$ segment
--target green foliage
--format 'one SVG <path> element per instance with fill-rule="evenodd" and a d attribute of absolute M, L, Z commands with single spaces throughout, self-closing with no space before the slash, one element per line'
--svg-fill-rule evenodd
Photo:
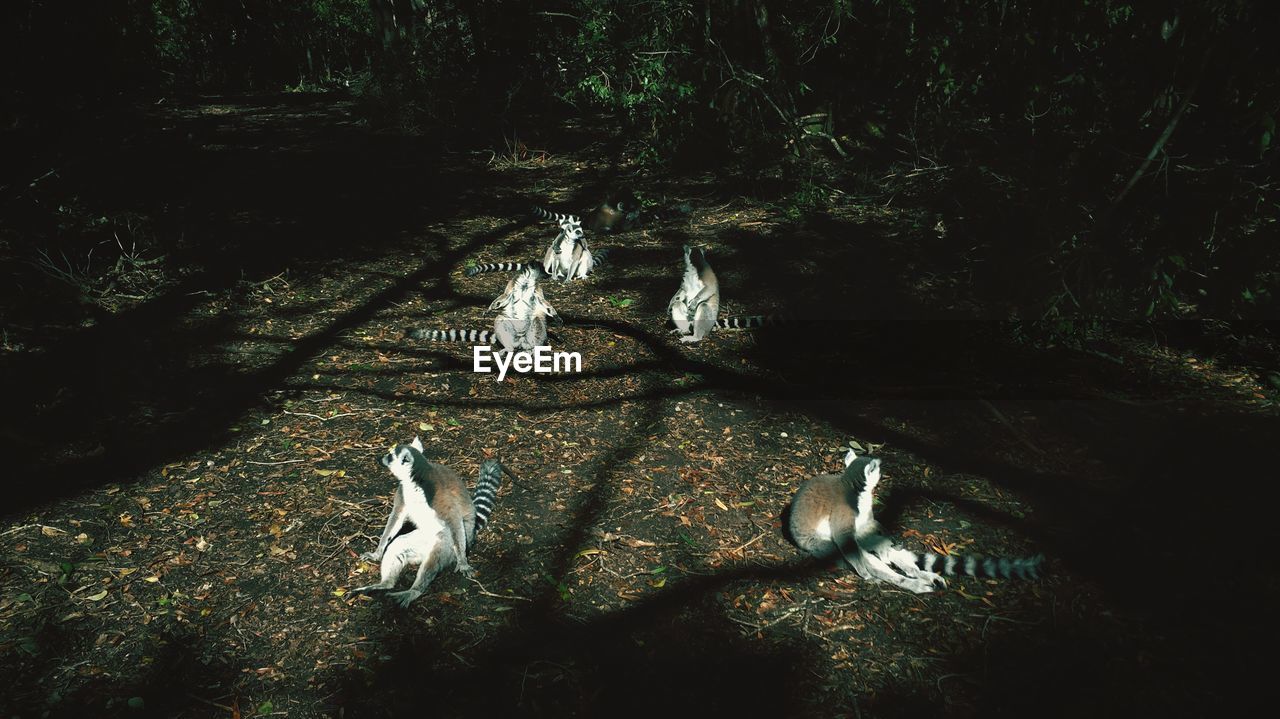
<path fill-rule="evenodd" d="M 649 142 L 642 152 L 642 160 L 660 161 L 670 154 L 687 137 L 681 128 L 688 128 L 687 118 L 694 113 L 698 90 L 690 71 L 690 62 L 693 52 L 689 42 L 692 3 L 682 3 L 577 2 L 576 9 L 581 20 L 571 41 L 558 46 L 569 51 L 557 58 L 568 69 L 568 82 L 561 93 L 566 101 L 576 104 L 588 104 L 617 112 L 634 128 L 647 129 Z"/>
<path fill-rule="evenodd" d="M 572 594 L 567 585 L 562 581 L 558 580 L 549 572 L 544 569 L 538 569 L 543 578 L 557 593 L 561 601 L 569 604 L 572 600 Z"/>
<path fill-rule="evenodd" d="M 800 180 L 797 188 L 778 204 L 778 208 L 785 218 L 794 222 L 799 222 L 807 215 L 828 205 L 832 191 L 831 187 L 809 180 Z"/>
<path fill-rule="evenodd" d="M 1159 312 L 1163 314 L 1175 314 L 1179 298 L 1175 290 L 1175 275 L 1186 269 L 1186 263 L 1183 257 L 1179 255 L 1170 255 L 1158 259 L 1150 271 L 1146 294 L 1149 299 L 1144 313 L 1146 317 L 1151 318 Z"/>
<path fill-rule="evenodd" d="M 942 216 L 958 240 L 936 251 L 986 257 L 986 279 L 1026 337 L 1084 336 L 1104 318 L 1267 315 L 1277 310 L 1280 248 L 1274 240 L 1280 189 L 1273 179 L 1280 84 L 1270 46 L 1275 24 L 1264 4 L 1235 0 L 1050 4 L 1021 0 L 884 0 L 856 3 L 845 0 L 561 0 L 555 4 L 461 2 L 453 0 L 262 0 L 251 3 L 198 3 L 191 0 L 105 0 L 76 11 L 32 0 L 13 16 L 13 41 L 0 44 L 0 67 L 14 106 L 57 117 L 86 98 L 114 91 L 116 77 L 144 86 L 312 90 L 338 85 L 351 88 L 372 123 L 409 130 L 473 131 L 486 138 L 512 137 L 533 118 L 589 121 L 606 112 L 626 126 L 628 160 L 711 170 L 725 177 L 765 178 L 782 216 L 797 221 L 821 208 L 850 175 L 912 177 L 916 185 L 867 180 L 862 189 L 916 199 Z M 50 253 L 49 272 L 67 271 L 58 254 Z"/>
<path fill-rule="evenodd" d="M 28 41 L 53 45 L 70 36 L 82 40 L 71 47 L 71 53 L 84 53 L 101 72 L 103 61 L 112 64 L 115 76 L 131 76 L 145 84 L 277 90 L 292 87 L 319 88 L 337 83 L 368 66 L 373 46 L 373 20 L 367 0 L 262 0 L 252 3 L 211 3 L 188 0 L 103 0 L 90 11 L 70 12 L 33 1 L 29 14 Z M 92 79 L 102 75 L 69 76 L 69 85 L 93 92 Z"/>

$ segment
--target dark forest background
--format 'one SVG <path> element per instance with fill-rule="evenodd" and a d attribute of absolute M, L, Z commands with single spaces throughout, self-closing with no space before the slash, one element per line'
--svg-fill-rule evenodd
<path fill-rule="evenodd" d="M 934 252 L 972 269 L 977 290 L 1018 335 L 1037 341 L 1079 341 L 1102 321 L 1157 319 L 1262 320 L 1276 318 L 1280 243 L 1276 243 L 1275 121 L 1280 105 L 1275 8 L 1255 1 L 1025 3 L 1011 0 L 768 2 L 764 0 L 513 2 L 350 0 L 228 2 L 106 0 L 79 7 L 39 1 L 5 3 L 0 129 L 5 155 L 0 193 L 6 213 L 21 212 L 32 183 L 87 146 L 110 145 L 120 128 L 112 113 L 131 103 L 161 101 L 177 92 L 330 91 L 351 93 L 373 126 L 424 134 L 450 146 L 487 146 L 519 154 L 540 124 L 565 117 L 604 114 L 621 125 L 634 159 L 676 173 L 714 168 L 741 193 L 777 201 L 798 217 L 819 208 L 834 191 L 912 199 L 934 208 L 949 237 Z M 51 257 L 84 255 L 65 232 L 42 231 L 36 222 L 27 240 Z"/>

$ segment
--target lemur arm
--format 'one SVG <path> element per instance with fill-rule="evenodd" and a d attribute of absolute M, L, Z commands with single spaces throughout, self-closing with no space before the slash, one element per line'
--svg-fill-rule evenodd
<path fill-rule="evenodd" d="M 543 291 L 541 287 L 536 287 L 535 292 L 535 303 L 534 308 L 535 310 L 540 307 L 547 316 L 557 318 L 558 322 L 562 325 L 563 321 L 553 307 L 549 304 L 545 298 Z"/>
<path fill-rule="evenodd" d="M 716 321 L 715 314 L 709 303 L 704 303 L 697 306 L 691 326 L 692 334 L 680 337 L 681 342 L 688 343 L 698 342 L 702 339 L 715 327 Z"/>
<path fill-rule="evenodd" d="M 690 307 L 696 307 L 706 303 L 710 298 L 718 293 L 718 284 L 705 284 L 693 299 L 686 301 Z"/>
<path fill-rule="evenodd" d="M 669 304 L 668 308 L 671 319 L 676 328 L 671 331 L 674 334 L 688 334 L 690 327 L 689 307 L 682 292 L 678 292 L 672 299 Z"/>
<path fill-rule="evenodd" d="M 393 507 L 375 551 L 362 553 L 360 558 L 375 562 L 380 562 L 389 543 L 401 530 L 407 518 L 404 505 L 402 487 L 397 487 L 393 497 Z"/>

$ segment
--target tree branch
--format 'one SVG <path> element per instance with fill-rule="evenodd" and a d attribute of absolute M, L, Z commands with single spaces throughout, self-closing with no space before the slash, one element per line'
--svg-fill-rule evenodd
<path fill-rule="evenodd" d="M 1210 55 L 1210 50 L 1206 49 L 1204 58 L 1191 84 L 1181 105 L 1170 119 L 1166 127 L 1153 146 L 1144 160 L 1111 204 L 1112 211 L 1120 205 L 1137 183 L 1144 175 L 1156 156 L 1160 153 L 1164 146 L 1171 137 L 1181 117 L 1190 105 L 1204 74 Z"/>

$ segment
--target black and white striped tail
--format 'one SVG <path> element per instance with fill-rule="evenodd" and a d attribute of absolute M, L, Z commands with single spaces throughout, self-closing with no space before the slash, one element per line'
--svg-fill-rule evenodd
<path fill-rule="evenodd" d="M 532 213 L 539 218 L 555 222 L 572 221 L 581 223 L 581 218 L 577 215 L 561 213 L 549 211 L 536 205 L 532 207 Z"/>
<path fill-rule="evenodd" d="M 1042 554 L 1027 558 L 987 557 L 976 555 L 954 555 L 944 556 L 932 553 L 917 554 L 915 564 L 920 569 L 948 576 L 962 575 L 971 577 L 999 579 L 1023 579 L 1034 580 L 1039 578 L 1039 571 L 1044 559 Z"/>
<path fill-rule="evenodd" d="M 498 460 L 488 459 L 482 463 L 472 500 L 476 515 L 475 522 L 475 528 L 477 532 L 483 529 L 487 524 L 496 503 L 498 489 L 501 485 L 501 475 L 506 470 Z"/>
<path fill-rule="evenodd" d="M 494 272 L 517 272 L 535 266 L 535 263 L 527 262 L 501 262 L 497 263 L 487 263 L 477 264 L 466 269 L 465 276 L 471 277 L 481 273 Z"/>
<path fill-rule="evenodd" d="M 599 249 L 594 249 L 590 251 L 595 265 L 598 266 L 602 265 L 608 262 L 608 258 L 612 248 L 603 248 Z"/>
<path fill-rule="evenodd" d="M 443 330 L 407 329 L 406 336 L 411 339 L 422 340 L 456 342 L 468 342 L 476 344 L 490 344 L 494 333 L 489 330 L 459 330 L 451 329 Z"/>
<path fill-rule="evenodd" d="M 755 315 L 751 316 L 734 316 L 717 319 L 717 326 L 721 329 L 749 329 L 784 324 L 788 321 L 786 317 L 779 315 Z"/>

